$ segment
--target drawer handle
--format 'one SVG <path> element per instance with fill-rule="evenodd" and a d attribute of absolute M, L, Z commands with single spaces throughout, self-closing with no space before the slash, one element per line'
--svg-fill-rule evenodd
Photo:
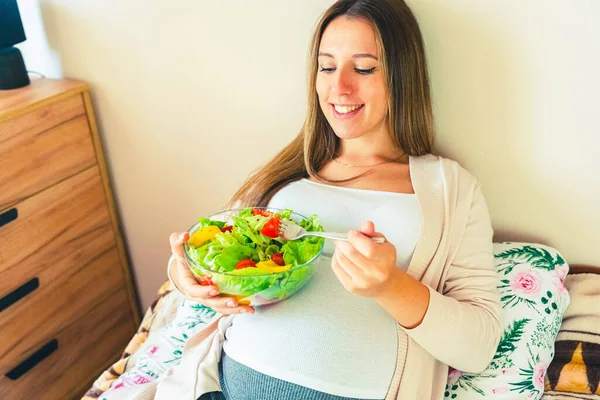
<path fill-rule="evenodd" d="M 1 214 L 0 215 L 0 227 L 1 227 L 17 219 L 18 215 L 18 210 L 15 208 L 13 208 Z"/>
<path fill-rule="evenodd" d="M 39 350 L 22 363 L 4 375 L 12 380 L 16 380 L 26 373 L 58 349 L 58 342 L 55 338 L 45 345 Z"/>
<path fill-rule="evenodd" d="M 39 286 L 39 280 L 37 277 L 32 279 L 12 292 L 0 299 L 0 312 L 4 310 L 38 288 Z"/>

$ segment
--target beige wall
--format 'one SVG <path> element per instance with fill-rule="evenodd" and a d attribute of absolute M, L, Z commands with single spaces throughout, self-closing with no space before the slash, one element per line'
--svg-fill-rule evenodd
<path fill-rule="evenodd" d="M 142 303 L 146 307 L 165 276 L 169 232 L 186 229 L 195 219 L 219 209 L 251 170 L 263 162 L 295 135 L 303 120 L 305 93 L 305 61 L 310 33 L 317 17 L 332 0 L 231 0 L 227 1 L 89 0 L 19 0 L 30 40 L 22 45 L 29 68 L 57 77 L 62 75 L 89 81 Z M 600 160 L 597 156 L 600 140 L 596 115 L 600 65 L 600 3 L 596 0 L 507 0 L 413 0 L 409 2 L 420 19 L 428 48 L 441 152 L 460 161 L 482 181 L 499 239 L 528 240 L 554 245 L 573 263 L 600 265 Z"/>

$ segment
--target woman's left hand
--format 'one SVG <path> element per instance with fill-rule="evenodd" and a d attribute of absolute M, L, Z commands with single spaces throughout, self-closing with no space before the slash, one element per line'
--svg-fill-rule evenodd
<path fill-rule="evenodd" d="M 396 264 L 396 247 L 389 242 L 377 243 L 369 238 L 374 237 L 380 237 L 385 238 L 381 233 L 375 232 L 374 224 L 370 221 L 362 224 L 360 231 L 349 231 L 349 241 L 335 241 L 336 250 L 332 258 L 332 269 L 347 291 L 358 295 L 368 297 L 373 297 L 380 293 L 390 281 L 394 272 L 398 271 Z"/>

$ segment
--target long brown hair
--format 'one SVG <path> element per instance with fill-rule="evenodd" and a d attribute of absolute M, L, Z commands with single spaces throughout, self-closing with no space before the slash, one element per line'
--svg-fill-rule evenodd
<path fill-rule="evenodd" d="M 382 69 L 386 77 L 388 92 L 388 110 L 386 120 L 393 142 L 399 150 L 410 156 L 421 156 L 432 152 L 433 142 L 433 120 L 428 73 L 423 41 L 417 21 L 410 9 L 403 0 L 339 0 L 328 9 L 319 20 L 312 38 L 308 66 L 308 105 L 305 121 L 297 137 L 265 165 L 252 174 L 230 200 L 228 206 L 266 206 L 275 193 L 288 184 L 303 178 L 313 177 L 328 182 L 318 172 L 338 153 L 340 141 L 327 121 L 320 107 L 315 85 L 318 68 L 318 53 L 322 36 L 327 26 L 335 19 L 341 16 L 364 19 L 371 23 L 376 35 L 379 57 L 382 61 Z"/>

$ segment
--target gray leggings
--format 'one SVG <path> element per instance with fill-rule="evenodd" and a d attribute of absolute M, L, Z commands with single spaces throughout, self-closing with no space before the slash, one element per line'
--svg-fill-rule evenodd
<path fill-rule="evenodd" d="M 336 396 L 321 392 L 269 376 L 256 371 L 235 361 L 222 352 L 221 362 L 219 364 L 219 368 L 220 382 L 223 392 L 214 392 L 203 395 L 197 400 L 359 400 L 361 399 Z"/>

